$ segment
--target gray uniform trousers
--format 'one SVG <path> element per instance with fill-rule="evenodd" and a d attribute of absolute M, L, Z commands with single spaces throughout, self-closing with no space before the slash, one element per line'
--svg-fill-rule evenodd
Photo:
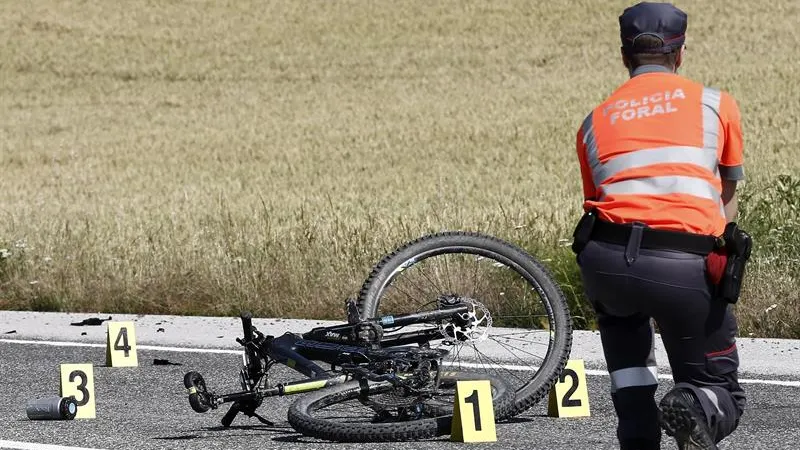
<path fill-rule="evenodd" d="M 604 353 L 611 379 L 611 395 L 618 418 L 617 435 L 621 442 L 638 439 L 660 441 L 661 433 L 657 418 L 658 412 L 654 397 L 657 387 L 653 321 L 658 325 L 676 387 L 690 388 L 700 400 L 713 436 L 718 442 L 735 430 L 745 407 L 746 398 L 737 378 L 739 360 L 736 345 L 737 322 L 728 303 L 711 298 L 711 284 L 706 277 L 705 257 L 699 255 L 667 250 L 642 249 L 633 241 L 624 246 L 595 241 L 590 241 L 577 257 L 587 297 L 596 311 Z"/>

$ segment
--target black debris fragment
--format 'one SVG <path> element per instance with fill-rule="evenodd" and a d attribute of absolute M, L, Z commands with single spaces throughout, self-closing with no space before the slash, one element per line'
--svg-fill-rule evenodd
<path fill-rule="evenodd" d="M 163 328 L 159 328 L 155 331 L 158 332 L 165 332 L 165 329 Z"/>
<path fill-rule="evenodd" d="M 71 323 L 72 326 L 97 326 L 101 325 L 105 321 L 111 320 L 113 318 L 110 316 L 106 319 L 102 319 L 94 317 L 86 319 L 80 322 Z"/>
<path fill-rule="evenodd" d="M 5 334 L 14 334 L 18 332 L 16 330 L 12 330 L 4 333 Z"/>
<path fill-rule="evenodd" d="M 153 365 L 181 365 L 183 364 L 179 363 L 172 362 L 166 359 L 159 359 L 157 358 L 153 360 Z"/>
<path fill-rule="evenodd" d="M 83 332 L 82 331 L 81 336 L 87 335 L 87 332 Z"/>

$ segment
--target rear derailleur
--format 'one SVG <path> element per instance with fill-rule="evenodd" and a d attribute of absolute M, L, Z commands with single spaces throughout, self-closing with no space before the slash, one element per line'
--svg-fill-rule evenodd
<path fill-rule="evenodd" d="M 340 364 L 341 371 L 358 380 L 361 387 L 358 399 L 360 403 L 376 412 L 373 421 L 378 422 L 420 419 L 425 411 L 424 402 L 432 397 L 431 385 L 438 381 L 439 362 L 435 359 L 428 359 L 428 351 L 417 349 L 407 349 L 405 350 L 389 350 L 383 355 L 385 359 L 375 360 L 367 364 L 344 363 Z M 370 394 L 369 382 L 389 382 L 392 386 L 390 390 L 379 394 Z"/>

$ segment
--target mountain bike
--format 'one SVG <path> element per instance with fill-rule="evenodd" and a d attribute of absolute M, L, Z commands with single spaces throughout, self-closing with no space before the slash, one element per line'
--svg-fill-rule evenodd
<path fill-rule="evenodd" d="M 220 396 L 208 390 L 202 375 L 192 370 L 183 377 L 192 409 L 202 413 L 231 401 L 232 405 L 221 422 L 228 427 L 239 413 L 270 423 L 255 412 L 267 397 L 304 393 L 289 407 L 287 418 L 291 426 L 305 435 L 333 441 L 364 442 L 422 439 L 451 433 L 455 386 L 459 380 L 489 380 L 495 419 L 501 421 L 522 413 L 540 401 L 550 390 L 563 369 L 571 351 L 572 325 L 564 295 L 545 267 L 530 254 L 508 242 L 480 233 L 455 231 L 427 235 L 399 247 L 376 263 L 359 291 L 358 298 L 346 300 L 346 324 L 318 327 L 303 333 L 288 332 L 278 337 L 262 335 L 252 324 L 250 313 L 241 314 L 244 336 L 236 341 L 244 347 L 243 364 L 239 376 L 242 391 Z M 278 363 L 299 372 L 305 379 L 277 383 L 269 378 L 269 370 Z"/>

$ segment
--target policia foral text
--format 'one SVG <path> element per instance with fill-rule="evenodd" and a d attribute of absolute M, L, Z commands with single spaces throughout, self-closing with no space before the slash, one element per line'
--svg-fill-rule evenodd
<path fill-rule="evenodd" d="M 680 449 L 717 449 L 716 444 L 735 430 L 745 407 L 745 393 L 736 380 L 739 362 L 736 344 L 737 324 L 731 307 L 737 300 L 751 246 L 750 236 L 736 226 L 736 182 L 744 179 L 742 135 L 738 105 L 730 94 L 689 80 L 676 73 L 684 58 L 687 14 L 670 4 L 642 2 L 626 9 L 619 18 L 623 61 L 631 77 L 586 117 L 577 134 L 577 151 L 582 176 L 585 213 L 575 228 L 573 245 L 587 296 L 596 313 L 611 384 L 611 395 L 618 419 L 617 436 L 622 450 L 660 449 L 662 429 L 675 439 Z M 654 322 L 658 325 L 676 386 L 656 404 L 657 366 L 654 356 Z"/>

